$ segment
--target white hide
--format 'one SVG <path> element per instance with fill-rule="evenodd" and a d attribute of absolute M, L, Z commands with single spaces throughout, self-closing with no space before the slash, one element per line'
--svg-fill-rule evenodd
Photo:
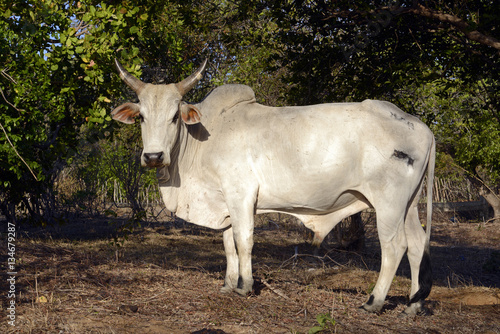
<path fill-rule="evenodd" d="M 227 85 L 217 88 L 200 103 L 192 106 L 201 116 L 200 123 L 188 126 L 175 118 L 181 98 L 173 85 L 147 86 L 140 91 L 140 111 L 144 118 L 142 129 L 145 153 L 162 151 L 168 156 L 168 165 L 158 169 L 160 188 L 167 209 L 189 222 L 216 229 L 224 229 L 224 243 L 228 260 L 224 292 L 235 290 L 243 295 L 252 289 L 251 252 L 253 244 L 253 215 L 257 213 L 282 212 L 296 216 L 315 233 L 315 243 L 319 243 L 340 220 L 369 207 L 375 208 L 377 215 L 377 226 L 382 249 L 382 269 L 372 297 L 364 308 L 373 312 L 380 309 L 401 258 L 407 249 L 412 267 L 412 296 L 418 291 L 419 266 L 428 238 L 420 226 L 416 207 L 426 169 L 432 179 L 434 156 L 434 137 L 426 125 L 387 102 L 368 100 L 358 103 L 338 103 L 309 106 L 273 108 L 256 103 L 252 89 L 242 85 Z M 428 234 L 430 230 L 430 217 L 428 217 Z M 238 287 L 238 277 L 243 280 Z"/>

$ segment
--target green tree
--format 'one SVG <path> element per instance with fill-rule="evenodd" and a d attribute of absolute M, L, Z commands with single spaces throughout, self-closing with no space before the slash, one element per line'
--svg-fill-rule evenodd
<path fill-rule="evenodd" d="M 458 2 L 445 0 L 421 1 L 406 0 L 394 1 L 377 0 L 361 2 L 343 1 L 305 0 L 254 2 L 254 6 L 261 6 L 277 26 L 276 33 L 271 46 L 280 50 L 274 53 L 268 63 L 286 68 L 284 80 L 289 84 L 288 99 L 289 104 L 306 104 L 336 101 L 357 101 L 367 98 L 374 98 L 388 100 L 419 116 L 431 126 L 439 139 L 439 149 L 451 155 L 456 163 L 487 185 L 484 189 L 485 196 L 495 209 L 495 215 L 500 216 L 499 184 L 500 158 L 498 152 L 500 145 L 500 64 L 499 60 L 500 2 L 491 0 L 470 0 Z M 440 100 L 439 106 L 431 101 L 419 103 L 425 97 Z M 425 109 L 433 104 L 433 108 Z"/>
<path fill-rule="evenodd" d="M 113 142 L 115 123 L 109 122 L 109 111 L 121 102 L 135 98 L 114 73 L 113 59 L 117 57 L 131 73 L 150 83 L 167 83 L 180 81 L 208 56 L 211 64 L 201 85 L 186 98 L 199 101 L 215 85 L 233 82 L 246 83 L 254 88 L 260 101 L 269 105 L 305 104 L 378 98 L 392 101 L 425 120 L 433 129 L 439 141 L 439 149 L 453 157 L 454 161 L 487 184 L 484 192 L 498 196 L 500 166 L 499 155 L 499 44 L 498 40 L 500 3 L 494 0 L 469 0 L 458 3 L 452 1 L 374 0 L 366 2 L 310 0 L 185 1 L 121 0 L 102 2 L 95 0 L 0 0 L 0 102 L 0 164 L 0 209 L 10 220 L 15 219 L 16 208 L 22 207 L 40 220 L 56 215 L 57 203 L 53 186 L 58 174 L 78 151 L 100 139 Z"/>
<path fill-rule="evenodd" d="M 0 88 L 1 92 L 0 117 L 3 132 L 0 138 L 0 161 L 2 168 L 0 175 L 0 210 L 11 221 L 15 220 L 16 207 L 26 209 L 32 219 L 42 222 L 52 219 L 56 216 L 57 203 L 53 186 L 59 172 L 63 169 L 79 147 L 82 128 L 89 128 L 90 138 L 96 140 L 102 137 L 105 129 L 110 126 L 109 111 L 112 107 L 111 102 L 119 100 L 122 95 L 123 84 L 114 73 L 113 58 L 120 58 L 134 75 L 141 75 L 142 58 L 148 56 L 138 47 L 154 37 L 155 27 L 146 6 L 139 6 L 127 1 L 100 2 L 91 0 L 73 1 L 64 0 L 24 1 L 2 1 L 0 5 L 1 16 L 0 21 Z M 179 48 L 170 50 L 172 57 L 177 57 Z M 171 25 L 182 24 L 175 20 Z"/>
<path fill-rule="evenodd" d="M 114 58 L 118 58 L 131 73 L 150 83 L 166 83 L 179 81 L 205 58 L 215 53 L 221 45 L 217 31 L 224 30 L 213 26 L 216 19 L 223 26 L 226 4 L 216 1 L 205 2 L 193 1 L 118 0 L 103 2 L 96 0 L 0 0 L 0 37 L 2 41 L 0 45 L 0 123 L 2 131 L 0 138 L 0 162 L 3 167 L 0 176 L 0 210 L 10 220 L 15 220 L 16 209 L 24 209 L 34 221 L 45 222 L 57 215 L 58 203 L 54 186 L 57 175 L 71 162 L 75 154 L 108 135 L 107 140 L 112 141 L 116 123 L 110 122 L 109 111 L 126 99 L 135 98 L 117 76 L 114 67 Z M 205 81 L 203 89 L 194 91 L 190 96 L 199 100 L 208 92 L 210 84 Z M 212 69 L 216 69 L 222 58 L 214 57 Z M 215 71 L 209 71 L 208 79 L 216 78 Z"/>

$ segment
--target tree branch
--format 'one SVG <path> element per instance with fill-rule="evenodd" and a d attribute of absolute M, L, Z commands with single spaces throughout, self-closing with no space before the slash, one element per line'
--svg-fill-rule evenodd
<path fill-rule="evenodd" d="M 3 76 L 10 81 L 15 84 L 17 84 L 17 82 L 7 73 L 5 69 L 2 69 L 1 73 L 2 75 Z"/>
<path fill-rule="evenodd" d="M 17 111 L 19 112 L 23 110 L 18 109 L 14 104 L 13 104 L 7 100 L 1 87 L 0 88 L 0 92 L 2 96 L 6 103 L 16 110 Z"/>
<path fill-rule="evenodd" d="M 475 175 L 471 172 L 464 168 L 453 162 L 451 164 L 460 169 L 473 178 L 478 181 L 492 194 L 500 201 L 500 198 L 490 186 L 481 178 L 479 174 L 477 175 Z M 477 168 L 476 169 L 476 173 L 478 173 Z"/>
<path fill-rule="evenodd" d="M 5 129 L 1 123 L 0 122 L 0 127 L 2 131 L 3 131 L 8 142 L 13 149 L 16 154 L 26 166 L 29 170 L 35 179 L 37 182 L 38 180 L 32 169 L 29 166 L 23 158 L 18 152 L 17 150 L 11 141 Z M 17 111 L 19 112 L 20 110 L 7 100 L 2 89 L 0 87 L 0 92 L 3 98 L 7 104 L 8 104 Z M 2 69 L 2 74 L 5 75 L 4 71 Z M 12 80 L 14 79 L 11 80 L 14 82 L 16 82 Z"/>
<path fill-rule="evenodd" d="M 438 20 L 442 22 L 449 23 L 460 31 L 469 39 L 477 42 L 494 48 L 500 50 L 500 41 L 493 37 L 484 34 L 476 30 L 472 30 L 469 24 L 460 18 L 456 16 L 437 11 L 434 11 L 426 7 L 421 4 L 417 4 L 416 6 L 407 10 L 407 12 L 411 13 L 425 17 Z"/>
<path fill-rule="evenodd" d="M 31 168 L 30 167 L 19 153 L 13 144 L 10 140 L 6 131 L 2 124 L 0 122 L 0 127 L 4 133 L 7 140 L 13 149 L 16 154 L 26 166 L 29 170 L 35 179 L 37 182 L 38 180 L 38 179 Z"/>
<path fill-rule="evenodd" d="M 465 35 L 468 39 L 493 48 L 500 50 L 500 41 L 494 37 L 486 35 L 478 30 L 474 30 L 469 24 L 458 16 L 430 9 L 419 3 L 410 8 L 389 6 L 377 8 L 377 10 L 369 11 L 368 14 L 373 15 L 381 12 L 386 11 L 392 15 L 408 13 L 440 21 L 451 25 Z M 329 20 L 339 18 L 349 18 L 358 22 L 365 20 L 365 18 L 359 10 L 343 11 L 339 11 L 330 10 L 329 15 L 322 20 Z"/>

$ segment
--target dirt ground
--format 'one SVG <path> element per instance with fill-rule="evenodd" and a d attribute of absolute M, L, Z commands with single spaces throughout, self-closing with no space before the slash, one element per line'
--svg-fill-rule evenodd
<path fill-rule="evenodd" d="M 15 286 L 17 295 L 15 328 L 7 323 L 6 279 L 2 279 L 2 319 L 0 332 L 33 333 L 353 333 L 500 333 L 500 224 L 468 221 L 453 222 L 445 217 L 434 217 L 431 251 L 433 264 L 434 286 L 427 303 L 428 314 L 412 318 L 400 316 L 408 296 L 410 286 L 408 261 L 404 258 L 391 287 L 384 309 L 378 314 L 370 314 L 358 308 L 367 298 L 376 281 L 380 264 L 380 253 L 373 218 L 365 217 L 366 241 L 363 249 L 356 251 L 340 250 L 333 240 L 314 257 L 310 243 L 312 236 L 305 228 L 282 216 L 265 216 L 257 219 L 253 257 L 255 289 L 248 297 L 221 294 L 219 290 L 223 284 L 225 261 L 221 233 L 163 217 L 157 221 L 144 223 L 125 239 L 123 233 L 119 237 L 120 248 L 115 244 L 116 224 L 127 224 L 127 219 L 78 219 L 64 225 L 42 229 L 18 227 L 16 245 L 17 274 Z M 2 238 L 2 249 L 6 249 L 6 238 Z M 4 255 L 1 266 L 8 262 Z"/>

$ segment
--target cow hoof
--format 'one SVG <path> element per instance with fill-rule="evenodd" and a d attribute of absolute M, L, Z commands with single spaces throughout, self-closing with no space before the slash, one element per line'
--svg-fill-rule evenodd
<path fill-rule="evenodd" d="M 245 289 L 236 288 L 235 290 L 234 288 L 234 293 L 235 291 L 238 295 L 246 297 L 250 291 Z"/>
<path fill-rule="evenodd" d="M 419 302 L 413 303 L 408 306 L 399 316 L 402 317 L 413 317 L 423 315 L 429 315 L 430 313 L 428 310 L 423 307 L 423 304 L 420 300 Z"/>
<path fill-rule="evenodd" d="M 374 296 L 370 296 L 369 300 L 359 308 L 362 309 L 368 312 L 373 313 L 379 312 L 382 308 L 383 304 L 383 301 L 378 303 L 374 301 Z"/>
<path fill-rule="evenodd" d="M 228 294 L 234 291 L 234 289 L 232 287 L 225 285 L 220 289 L 220 292 L 224 294 Z"/>

